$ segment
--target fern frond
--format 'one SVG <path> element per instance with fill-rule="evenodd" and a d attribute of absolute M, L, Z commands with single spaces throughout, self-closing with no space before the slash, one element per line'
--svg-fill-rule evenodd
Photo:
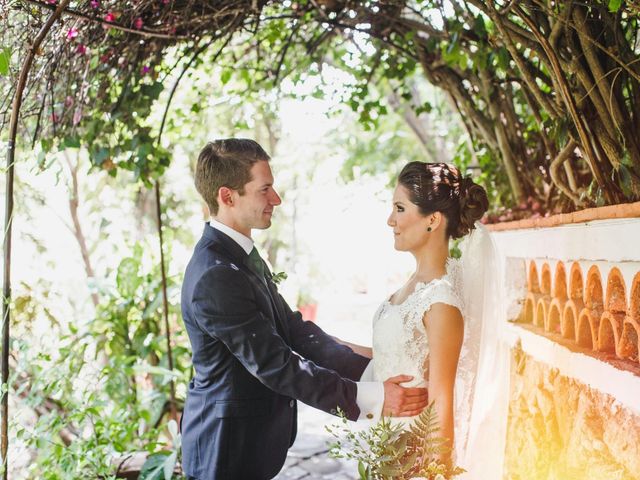
<path fill-rule="evenodd" d="M 334 425 L 326 429 L 338 440 L 331 445 L 330 454 L 334 457 L 357 460 L 360 480 L 405 480 L 418 477 L 433 478 L 438 474 L 444 474 L 443 478 L 450 479 L 461 473 L 461 469 L 450 469 L 436 460 L 450 451 L 447 440 L 439 436 L 440 429 L 433 402 L 418 417 L 414 418 L 408 428 L 404 423 L 392 422 L 390 418 L 384 418 L 368 429 L 354 433 L 346 426 L 341 428 Z"/>

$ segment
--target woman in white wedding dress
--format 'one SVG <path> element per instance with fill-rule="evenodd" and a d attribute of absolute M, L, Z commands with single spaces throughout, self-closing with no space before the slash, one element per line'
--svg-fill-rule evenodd
<path fill-rule="evenodd" d="M 373 325 L 373 344 L 371 349 L 352 345 L 354 349 L 373 358 L 367 373 L 378 382 L 401 373 L 414 376 L 413 380 L 402 385 L 428 387 L 430 401 L 434 402 L 441 430 L 441 436 L 450 440 L 449 444 L 459 464 L 467 437 L 472 385 L 476 378 L 465 378 L 466 372 L 474 376 L 476 372 L 457 371 L 463 340 L 467 342 L 470 332 L 466 325 L 462 262 L 449 256 L 449 240 L 467 236 L 489 207 L 485 189 L 461 174 L 456 167 L 442 163 L 411 162 L 404 167 L 399 176 L 393 199 L 393 210 L 386 223 L 393 229 L 395 250 L 410 252 L 417 261 L 415 271 L 401 288 L 383 302 L 374 316 Z M 412 419 L 393 418 L 394 422 L 410 423 Z M 463 356 L 469 354 L 468 349 L 463 349 Z"/>

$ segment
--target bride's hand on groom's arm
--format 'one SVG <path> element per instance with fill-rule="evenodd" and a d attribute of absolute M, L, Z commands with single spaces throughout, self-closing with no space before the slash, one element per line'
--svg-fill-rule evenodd
<path fill-rule="evenodd" d="M 412 380 L 413 376 L 403 375 L 399 375 L 388 379 L 383 383 L 384 387 L 384 397 L 383 416 L 390 416 L 399 417 L 414 416 L 420 414 L 427 405 L 428 401 L 428 392 L 426 388 L 421 388 L 417 387 L 411 388 L 404 388 L 398 384 Z"/>

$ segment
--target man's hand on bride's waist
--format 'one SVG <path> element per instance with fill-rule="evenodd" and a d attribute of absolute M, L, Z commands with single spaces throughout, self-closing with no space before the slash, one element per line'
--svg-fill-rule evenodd
<path fill-rule="evenodd" d="M 421 413 L 428 403 L 428 392 L 426 388 L 418 387 L 413 387 L 409 388 L 400 386 L 401 383 L 411 381 L 414 377 L 407 375 L 400 375 L 390 378 L 383 382 L 384 388 L 384 399 L 383 416 L 405 417 L 414 416 Z"/>

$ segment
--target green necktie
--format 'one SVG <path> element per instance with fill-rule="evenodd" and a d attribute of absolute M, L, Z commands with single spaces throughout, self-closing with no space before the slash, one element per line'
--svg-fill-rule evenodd
<path fill-rule="evenodd" d="M 254 247 L 249 254 L 249 264 L 253 271 L 259 275 L 263 280 L 265 277 L 265 268 L 264 263 L 258 252 L 256 248 Z"/>

